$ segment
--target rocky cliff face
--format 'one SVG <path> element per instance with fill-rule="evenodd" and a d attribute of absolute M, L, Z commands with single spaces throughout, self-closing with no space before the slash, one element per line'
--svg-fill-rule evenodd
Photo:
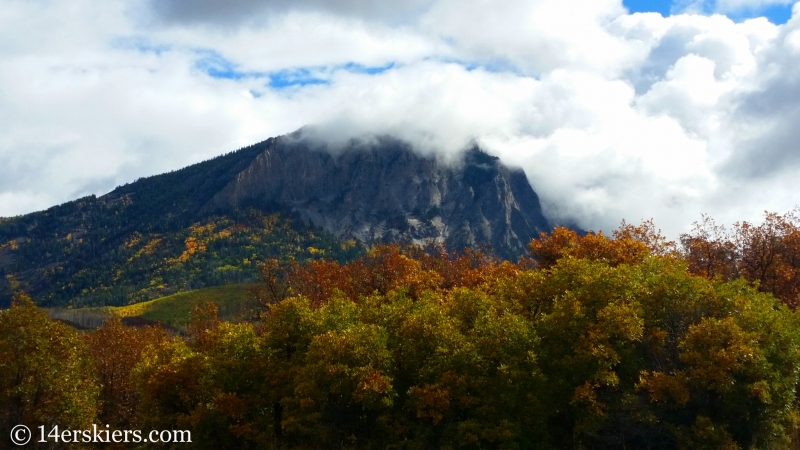
<path fill-rule="evenodd" d="M 451 250 L 487 244 L 500 256 L 515 259 L 524 254 L 527 243 L 540 232 L 552 228 L 542 214 L 538 198 L 521 170 L 508 168 L 497 159 L 475 148 L 465 153 L 460 161 L 447 164 L 414 152 L 408 144 L 385 136 L 369 144 L 356 144 L 334 153 L 291 137 L 275 139 L 203 207 L 204 214 L 251 206 L 291 208 L 307 220 L 340 238 L 354 238 L 364 243 L 411 241 L 416 243 L 443 242 Z"/>

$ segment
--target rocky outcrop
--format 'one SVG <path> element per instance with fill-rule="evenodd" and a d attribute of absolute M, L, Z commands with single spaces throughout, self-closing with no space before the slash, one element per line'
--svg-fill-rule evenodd
<path fill-rule="evenodd" d="M 355 143 L 343 150 L 331 152 L 322 147 L 292 137 L 276 138 L 203 207 L 203 212 L 210 213 L 249 206 L 290 208 L 305 219 L 340 238 L 354 238 L 364 243 L 411 241 L 416 243 L 443 242 L 451 250 L 487 244 L 500 256 L 515 259 L 524 254 L 527 243 L 541 231 L 549 231 L 551 227 L 542 214 L 539 201 L 522 170 L 508 168 L 497 159 L 475 148 L 466 152 L 459 161 L 446 163 L 414 151 L 408 144 L 389 137 L 380 138 L 370 143 Z"/>

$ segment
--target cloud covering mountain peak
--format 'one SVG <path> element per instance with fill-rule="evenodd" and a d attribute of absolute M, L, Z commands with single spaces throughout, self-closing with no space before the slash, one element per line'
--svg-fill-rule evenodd
<path fill-rule="evenodd" d="M 785 211 L 800 203 L 798 130 L 800 87 L 800 7 L 795 4 L 792 19 L 778 26 L 763 18 L 736 21 L 720 12 L 763 7 L 766 3 L 717 1 L 714 14 L 682 5 L 683 12 L 666 17 L 656 13 L 630 13 L 620 0 L 570 0 L 484 1 L 422 0 L 395 5 L 377 1 L 227 2 L 221 10 L 218 2 L 115 0 L 100 4 L 86 0 L 26 2 L 10 0 L 0 15 L 0 215 L 21 214 L 89 193 L 101 194 L 118 184 L 178 167 L 311 124 L 320 135 L 335 140 L 391 134 L 426 152 L 457 153 L 474 141 L 508 163 L 524 167 L 548 214 L 556 220 L 573 219 L 585 229 L 611 229 L 623 218 L 633 222 L 651 217 L 673 237 L 706 212 L 723 222 L 741 219 L 757 220 L 765 209 Z"/>

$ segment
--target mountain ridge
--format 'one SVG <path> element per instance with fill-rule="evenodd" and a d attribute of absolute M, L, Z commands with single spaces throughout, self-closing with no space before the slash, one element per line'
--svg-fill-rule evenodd
<path fill-rule="evenodd" d="M 515 259 L 525 253 L 528 241 L 552 227 L 542 213 L 539 201 L 522 170 L 511 168 L 474 146 L 463 153 L 461 159 L 448 163 L 415 151 L 408 143 L 386 136 L 365 143 L 354 141 L 337 152 L 293 134 L 270 139 L 188 167 L 125 184 L 100 197 L 89 196 L 34 213 L 0 220 L 0 306 L 8 303 L 14 291 L 25 290 L 45 305 L 120 305 L 228 282 L 249 282 L 257 279 L 256 261 L 269 257 L 302 261 L 324 258 L 346 261 L 366 247 L 377 243 L 443 243 L 450 250 L 487 245 L 502 258 Z"/>

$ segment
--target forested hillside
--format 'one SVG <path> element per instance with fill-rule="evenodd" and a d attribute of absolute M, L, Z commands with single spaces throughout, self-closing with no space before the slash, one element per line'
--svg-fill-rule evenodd
<path fill-rule="evenodd" d="M 112 319 L 96 331 L 80 333 L 50 319 L 21 292 L 10 310 L 0 313 L 0 435 L 8 436 L 8 424 L 24 423 L 34 427 L 46 420 L 71 429 L 90 428 L 92 423 L 108 423 L 111 429 L 190 430 L 192 443 L 176 444 L 175 448 L 352 449 L 506 448 L 529 449 L 787 449 L 799 446 L 800 318 L 795 310 L 800 272 L 797 217 L 771 214 L 763 225 L 738 224 L 728 232 L 707 219 L 676 243 L 666 241 L 649 222 L 639 226 L 622 225 L 611 237 L 559 228 L 529 243 L 530 257 L 513 263 L 476 252 L 450 253 L 416 247 L 378 246 L 346 265 L 326 260 L 287 264 L 273 258 L 260 263 L 261 287 L 252 291 L 253 318 L 236 323 L 221 321 L 212 305 L 196 309 L 185 338 L 152 327 L 132 328 Z"/>
<path fill-rule="evenodd" d="M 358 255 L 363 250 L 354 241 L 341 242 L 304 222 L 276 213 L 267 215 L 258 210 L 253 209 L 222 216 L 211 216 L 200 222 L 172 231 L 150 231 L 124 227 L 89 236 L 68 227 L 62 228 L 64 235 L 47 237 L 34 235 L 23 242 L 7 241 L 2 248 L 14 248 L 13 260 L 6 264 L 6 277 L 0 289 L 0 296 L 7 306 L 13 291 L 24 290 L 36 295 L 37 303 L 46 306 L 77 306 L 122 305 L 147 300 L 186 290 L 231 283 L 252 282 L 258 277 L 257 262 L 268 257 L 278 257 L 286 261 L 293 258 L 302 261 L 323 256 L 343 261 Z M 91 219 L 87 217 L 82 223 L 91 225 Z"/>
<path fill-rule="evenodd" d="M 37 213 L 13 218 L 0 219 L 0 274 L 0 307 L 8 307 L 14 291 L 25 290 L 43 306 L 120 305 L 147 300 L 181 291 L 229 283 L 252 281 L 257 277 L 255 262 L 270 257 L 304 260 L 323 256 L 343 261 L 358 255 L 363 249 L 354 242 L 341 242 L 297 217 L 287 210 L 242 208 L 212 215 L 200 213 L 203 206 L 258 154 L 271 144 L 271 140 L 178 171 L 143 179 L 121 187 L 102 197 L 87 197 Z"/>

